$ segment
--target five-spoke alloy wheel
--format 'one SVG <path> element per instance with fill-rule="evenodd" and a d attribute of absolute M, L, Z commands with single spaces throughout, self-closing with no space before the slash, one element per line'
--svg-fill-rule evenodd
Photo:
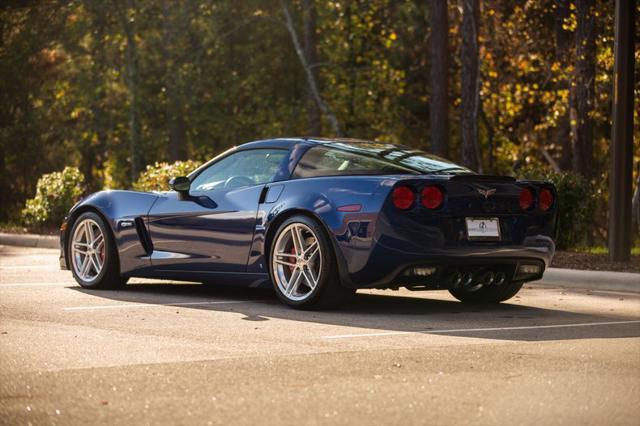
<path fill-rule="evenodd" d="M 105 238 L 98 224 L 92 218 L 86 218 L 75 227 L 71 240 L 71 259 L 75 274 L 85 282 L 91 282 L 99 275 L 103 268 L 105 257 Z"/>
<path fill-rule="evenodd" d="M 294 216 L 284 221 L 278 229 L 270 247 L 270 271 L 275 290 L 279 298 L 290 306 L 303 309 L 308 308 L 321 308 L 335 306 L 354 293 L 355 291 L 342 286 L 339 279 L 335 257 L 331 244 L 322 227 L 314 220 L 306 216 Z"/>
<path fill-rule="evenodd" d="M 119 260 L 111 232 L 100 216 L 94 212 L 85 212 L 75 220 L 67 241 L 67 251 L 73 276 L 80 285 L 87 288 L 118 288 L 126 284 L 127 278 L 120 276 Z"/>
<path fill-rule="evenodd" d="M 281 292 L 289 299 L 296 301 L 304 300 L 311 294 L 318 284 L 322 269 L 322 254 L 318 239 L 313 230 L 303 223 L 291 223 L 279 235 L 275 245 L 275 251 L 272 257 L 272 263 L 276 284 Z"/>

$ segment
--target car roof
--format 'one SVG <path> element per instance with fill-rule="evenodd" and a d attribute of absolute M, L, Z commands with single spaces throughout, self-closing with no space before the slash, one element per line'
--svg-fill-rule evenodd
<path fill-rule="evenodd" d="M 290 148 L 295 145 L 299 144 L 318 145 L 334 145 L 332 144 L 352 145 L 365 144 L 371 146 L 394 146 L 400 148 L 411 149 L 402 145 L 351 138 L 334 138 L 312 137 L 289 137 L 287 138 L 278 138 L 259 140 L 250 142 L 237 146 L 238 151 L 239 150 L 262 148 Z"/>

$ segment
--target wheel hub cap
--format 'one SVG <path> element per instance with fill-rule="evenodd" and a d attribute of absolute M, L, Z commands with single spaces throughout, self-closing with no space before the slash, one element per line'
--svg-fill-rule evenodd
<path fill-rule="evenodd" d="M 279 290 L 285 297 L 293 301 L 300 301 L 310 296 L 319 282 L 322 263 L 322 256 L 317 235 L 311 228 L 302 223 L 293 223 L 285 228 L 278 236 L 274 248 L 271 261 L 275 280 Z"/>
<path fill-rule="evenodd" d="M 92 219 L 85 219 L 75 227 L 71 240 L 71 260 L 74 271 L 79 278 L 89 282 L 95 280 L 103 269 L 105 257 L 105 245 L 104 236 L 99 225 Z"/>

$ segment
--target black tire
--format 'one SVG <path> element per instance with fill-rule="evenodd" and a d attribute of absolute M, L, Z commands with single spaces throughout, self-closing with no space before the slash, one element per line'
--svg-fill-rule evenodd
<path fill-rule="evenodd" d="M 508 300 L 517 294 L 523 285 L 523 282 L 511 282 L 507 281 L 498 286 L 483 287 L 475 291 L 470 291 L 460 288 L 449 289 L 449 291 L 454 297 L 462 302 L 469 303 L 499 303 Z"/>
<path fill-rule="evenodd" d="M 80 286 L 90 289 L 118 289 L 126 285 L 128 278 L 124 277 L 120 274 L 119 259 L 113 235 L 110 228 L 105 223 L 101 216 L 94 212 L 85 212 L 75 220 L 67 239 L 67 246 L 66 250 L 69 268 L 72 272 L 74 278 Z M 73 256 L 72 249 L 73 239 L 79 226 L 87 222 L 95 223 L 99 228 L 102 233 L 104 240 L 104 256 L 102 268 L 94 278 L 88 279 L 83 279 L 79 274 L 75 266 L 77 261 Z"/>
<path fill-rule="evenodd" d="M 297 215 L 289 218 L 280 225 L 271 242 L 269 250 L 269 273 L 276 293 L 279 299 L 287 305 L 297 309 L 324 309 L 335 308 L 353 297 L 355 290 L 343 286 L 340 281 L 335 253 L 332 245 L 323 227 L 315 220 L 303 215 Z M 322 258 L 318 280 L 316 286 L 301 300 L 293 300 L 282 291 L 275 276 L 278 272 L 274 270 L 274 257 L 276 253 L 276 244 L 279 240 L 282 233 L 294 224 L 301 224 L 312 230 L 319 244 Z"/>

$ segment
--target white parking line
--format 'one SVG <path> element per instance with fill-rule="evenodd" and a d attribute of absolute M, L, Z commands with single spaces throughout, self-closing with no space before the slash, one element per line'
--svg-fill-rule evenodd
<path fill-rule="evenodd" d="M 18 265 L 4 266 L 0 266 L 0 270 L 14 270 L 35 269 L 46 269 L 59 270 L 59 266 L 57 264 L 53 264 L 47 265 L 48 264 L 45 264 L 41 265 Z"/>
<path fill-rule="evenodd" d="M 231 300 L 227 301 L 213 301 L 191 302 L 156 303 L 133 303 L 113 305 L 82 306 L 76 307 L 69 307 L 63 308 L 63 311 L 84 311 L 91 310 L 114 309 L 140 308 L 143 307 L 172 306 L 181 306 L 204 305 L 233 304 L 252 302 L 251 300 Z"/>
<path fill-rule="evenodd" d="M 463 333 L 468 332 L 502 331 L 523 330 L 542 329 L 565 328 L 596 326 L 615 325 L 628 324 L 639 324 L 640 320 L 630 320 L 626 321 L 593 322 L 587 323 L 560 324 L 548 325 L 526 326 L 501 327 L 487 328 L 446 329 L 436 330 L 412 331 L 379 332 L 375 333 L 349 334 L 341 335 L 323 336 L 324 339 L 343 339 L 369 337 L 379 337 L 386 336 L 407 335 L 430 334 Z"/>
<path fill-rule="evenodd" d="M 53 283 L 43 283 L 31 282 L 27 282 L 25 283 L 0 283 L 0 288 L 7 287 L 12 287 L 35 286 L 49 286 L 66 287 L 70 285 L 76 286 L 74 285 L 76 284 L 67 282 Z"/>

